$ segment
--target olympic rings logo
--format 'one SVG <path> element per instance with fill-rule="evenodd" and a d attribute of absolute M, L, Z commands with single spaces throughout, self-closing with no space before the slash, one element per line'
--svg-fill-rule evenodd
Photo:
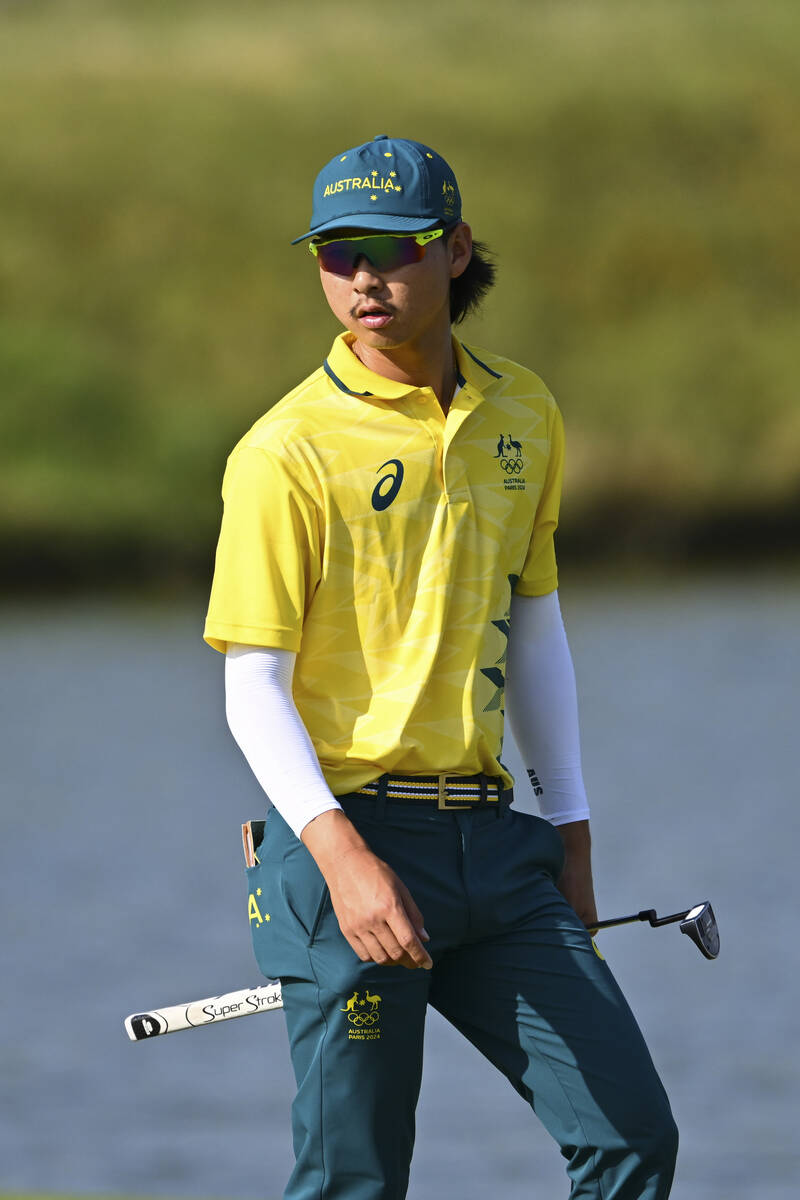
<path fill-rule="evenodd" d="M 356 1026 L 365 1026 L 374 1025 L 379 1019 L 379 1015 L 377 1011 L 364 1013 L 352 1012 L 348 1013 L 348 1021 Z"/>
<path fill-rule="evenodd" d="M 500 460 L 502 469 L 508 474 L 518 474 L 522 471 L 524 464 L 522 457 L 517 457 L 519 458 L 509 459 L 503 458 Z"/>

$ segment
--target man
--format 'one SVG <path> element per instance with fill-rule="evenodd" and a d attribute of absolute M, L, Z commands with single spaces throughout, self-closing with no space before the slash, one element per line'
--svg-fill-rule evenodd
<path fill-rule="evenodd" d="M 460 193 L 450 166 L 426 145 L 383 135 L 334 157 L 316 179 L 309 237 L 327 302 L 344 328 L 323 364 L 257 422 L 230 456 L 223 488 L 225 508 L 205 638 L 225 655 L 229 726 L 274 806 L 250 871 L 250 916 L 256 954 L 263 973 L 281 978 L 297 1092 L 292 1114 L 296 1165 L 285 1195 L 292 1200 L 398 1200 L 406 1194 L 421 1070 L 425 1007 L 431 1003 L 493 1062 L 534 1109 L 561 1146 L 575 1197 L 651 1200 L 669 1195 L 677 1138 L 669 1106 L 633 1017 L 587 931 L 597 919 L 592 884 L 588 811 L 581 775 L 574 675 L 558 604 L 554 548 L 562 472 L 563 427 L 552 397 L 536 375 L 511 361 L 458 342 L 451 328 L 489 289 L 494 271 L 461 215 Z M 508 808 L 512 779 L 500 760 L 505 702 L 544 815 L 537 818 Z M 479 1114 L 465 1136 L 479 1137 L 489 1114 Z"/>

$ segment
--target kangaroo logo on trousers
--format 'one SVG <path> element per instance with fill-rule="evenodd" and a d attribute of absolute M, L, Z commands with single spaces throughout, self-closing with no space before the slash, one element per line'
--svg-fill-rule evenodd
<path fill-rule="evenodd" d="M 367 987 L 362 1001 L 360 991 L 355 991 L 340 1010 L 346 1013 L 349 1026 L 348 1033 L 349 1040 L 376 1040 L 380 1038 L 380 1012 L 379 1007 L 382 1000 L 381 996 L 370 992 Z"/>

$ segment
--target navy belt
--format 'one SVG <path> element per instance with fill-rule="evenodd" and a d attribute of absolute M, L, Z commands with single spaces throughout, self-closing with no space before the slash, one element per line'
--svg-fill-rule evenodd
<path fill-rule="evenodd" d="M 427 776 L 397 775 L 386 774 L 362 787 L 356 794 L 363 795 L 398 803 L 430 806 L 446 811 L 457 811 L 497 804 L 507 806 L 513 799 L 513 790 L 504 788 L 502 779 L 481 774 L 465 776 L 443 774 Z"/>

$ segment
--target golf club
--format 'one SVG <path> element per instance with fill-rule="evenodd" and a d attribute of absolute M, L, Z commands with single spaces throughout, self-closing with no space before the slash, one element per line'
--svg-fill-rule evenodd
<path fill-rule="evenodd" d="M 659 918 L 655 909 L 642 910 L 632 915 L 598 922 L 595 928 L 601 929 L 638 921 L 647 921 L 653 928 L 680 921 L 680 931 L 689 936 L 708 960 L 717 958 L 720 946 L 718 926 L 710 902 L 706 901 L 687 910 Z"/>
<path fill-rule="evenodd" d="M 280 981 L 274 980 L 268 984 L 171 1007 L 132 1014 L 125 1019 L 125 1027 L 130 1040 L 139 1041 L 184 1029 L 201 1027 L 260 1012 L 275 1011 L 283 1006 Z M 654 909 L 644 910 L 632 915 L 598 922 L 594 928 L 601 929 L 639 921 L 646 921 L 654 927 L 680 921 L 680 929 L 692 939 L 707 959 L 715 959 L 719 952 L 719 934 L 711 903 L 705 902 L 686 911 L 659 918 Z"/>

